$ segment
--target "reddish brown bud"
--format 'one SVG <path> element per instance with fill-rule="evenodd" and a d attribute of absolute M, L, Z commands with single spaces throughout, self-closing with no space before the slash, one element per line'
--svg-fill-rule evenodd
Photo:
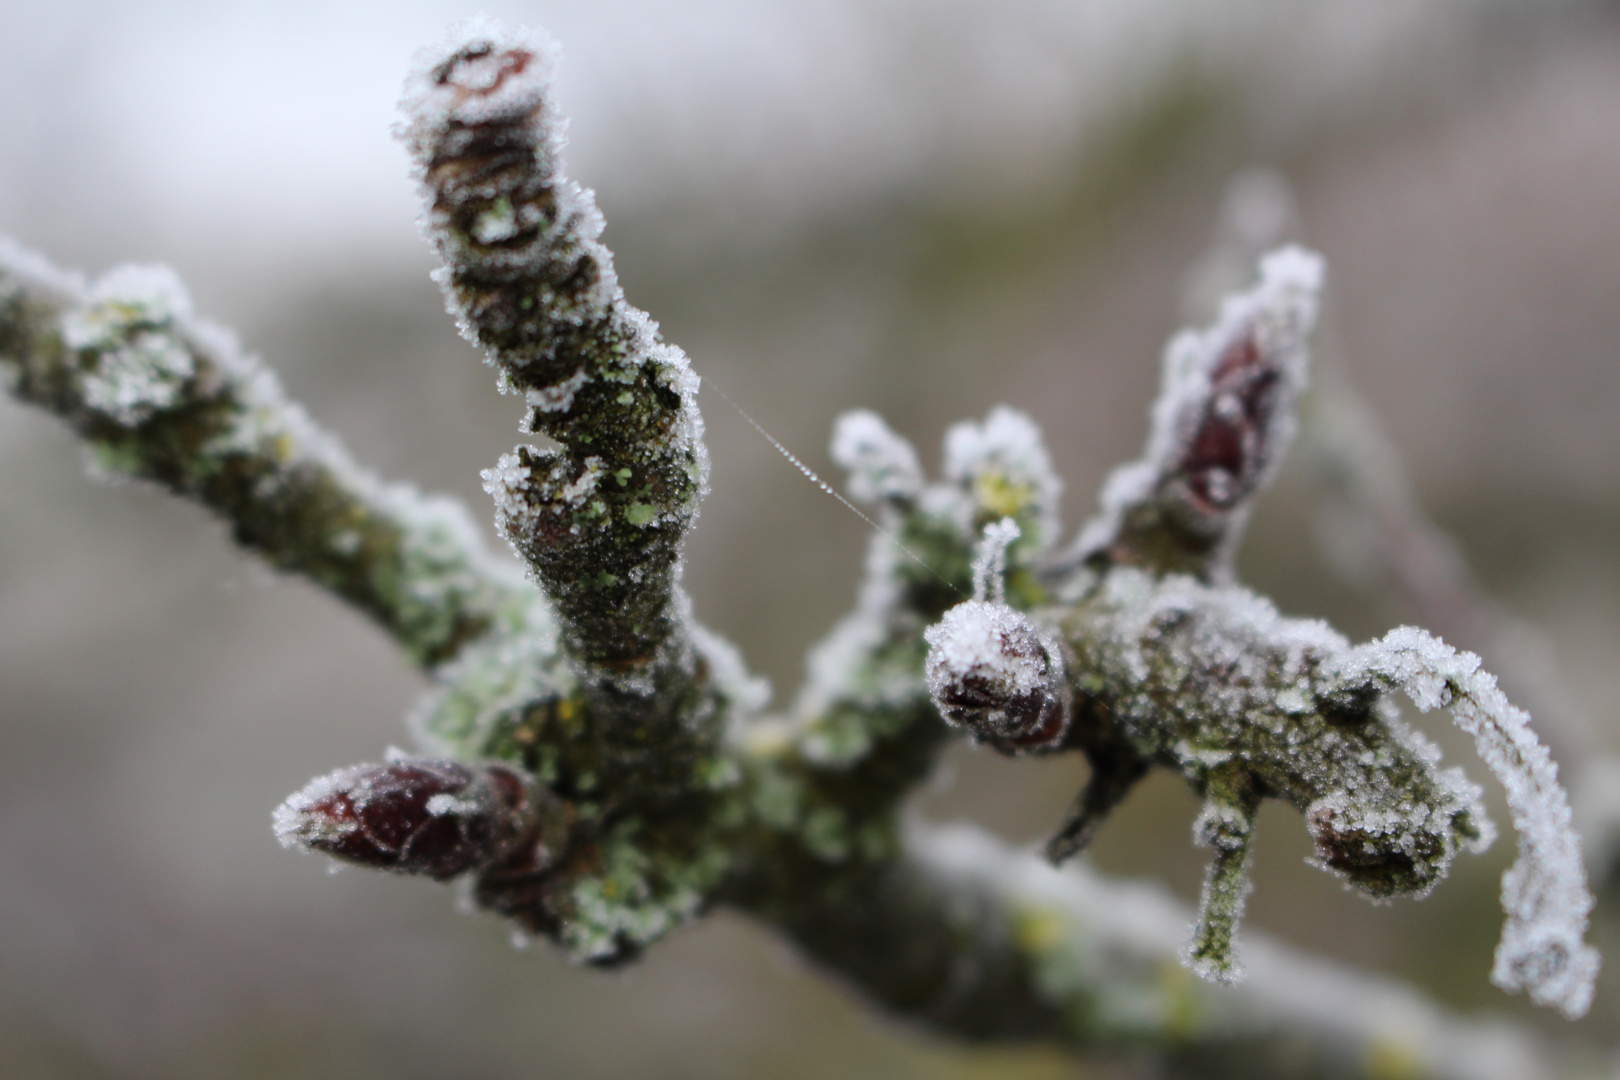
<path fill-rule="evenodd" d="M 281 805 L 274 814 L 275 831 L 285 847 L 301 847 L 361 865 L 446 880 L 501 859 L 534 831 L 538 800 L 532 782 L 509 766 L 494 764 L 466 765 L 445 760 L 401 760 L 379 765 L 363 765 L 342 769 L 312 782 Z"/>
<path fill-rule="evenodd" d="M 1211 373 L 1209 391 L 1193 433 L 1174 469 L 1193 507 L 1204 514 L 1221 514 L 1235 507 L 1255 490 L 1274 455 L 1277 434 L 1276 409 L 1282 397 L 1283 373 L 1261 350 L 1251 329 L 1230 344 Z"/>
<path fill-rule="evenodd" d="M 1314 321 L 1321 270 L 1318 259 L 1293 248 L 1270 254 L 1261 264 L 1261 282 L 1251 291 L 1228 300 L 1217 323 L 1204 332 L 1180 335 L 1172 344 L 1166 358 L 1166 382 L 1157 411 L 1150 463 L 1158 474 L 1154 498 L 1180 504 L 1210 529 L 1220 530 L 1267 483 L 1292 434 L 1294 402 L 1305 381 L 1307 362 L 1305 342 Z"/>
<path fill-rule="evenodd" d="M 1312 804 L 1304 816 L 1314 843 L 1317 865 L 1343 876 L 1351 885 L 1377 900 L 1399 895 L 1424 896 L 1444 875 L 1459 846 L 1452 833 L 1471 827 L 1469 820 L 1443 823 L 1431 820 L 1410 821 L 1410 816 L 1359 812 L 1345 799 L 1324 798 Z"/>
<path fill-rule="evenodd" d="M 1111 562 L 1149 566 L 1160 572 L 1189 573 L 1205 579 L 1227 572 L 1247 510 L 1272 477 L 1293 434 L 1295 402 L 1307 379 L 1307 339 L 1315 321 L 1321 278 L 1321 260 L 1297 248 L 1283 248 L 1262 259 L 1259 283 L 1250 291 L 1228 298 L 1214 326 L 1177 335 L 1165 351 L 1163 387 L 1154 408 L 1152 432 L 1144 458 L 1115 471 L 1104 488 L 1101 514 L 1078 537 L 1070 566 L 1104 557 Z"/>
<path fill-rule="evenodd" d="M 1013 754 L 1057 748 L 1068 728 L 1071 703 L 1056 642 L 1043 635 L 1027 617 L 1005 604 L 975 600 L 954 607 L 925 635 L 930 648 L 925 668 L 931 695 L 943 718 L 1003 753 Z"/>

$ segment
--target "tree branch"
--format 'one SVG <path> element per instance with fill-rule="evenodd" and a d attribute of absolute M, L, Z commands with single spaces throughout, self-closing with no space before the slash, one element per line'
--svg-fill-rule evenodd
<path fill-rule="evenodd" d="M 1562 1072 L 1539 1039 L 1507 1022 L 1462 1020 L 1399 983 L 1310 958 L 1255 934 L 1245 947 L 1249 977 L 1237 987 L 1216 988 L 1189 976 L 1177 965 L 1176 948 L 1192 913 L 1154 886 L 1106 881 L 1082 864 L 1056 870 L 1035 854 L 1012 849 L 972 826 L 916 827 L 908 829 L 903 857 L 857 885 L 827 892 L 795 918 L 779 920 L 813 956 L 901 1014 L 974 1039 L 1061 1039 L 1094 1052 L 1156 1057 L 1168 1064 L 1170 1075 L 1190 1077 L 1359 1077 L 1385 1074 L 1473 1080 L 1541 1077 Z"/>
<path fill-rule="evenodd" d="M 166 272 L 117 271 L 91 290 L 14 247 L 0 247 L 0 361 L 16 396 L 64 416 L 108 464 L 204 502 L 232 522 L 239 540 L 375 614 L 439 681 L 412 720 L 427 756 L 341 770 L 315 781 L 276 812 L 286 843 L 392 871 L 470 880 L 475 901 L 595 964 L 622 963 L 715 902 L 733 904 L 783 928 L 813 956 L 897 1012 L 971 1038 L 1063 1038 L 1082 1048 L 1125 1053 L 1149 1047 L 1185 1075 L 1356 1075 L 1373 1061 L 1468 1080 L 1541 1075 L 1539 1047 L 1513 1028 L 1462 1023 L 1396 985 L 1309 963 L 1261 940 L 1246 946 L 1250 980 L 1234 991 L 1187 980 L 1171 963 L 1189 915 L 1153 891 L 1103 883 L 1082 866 L 1061 871 L 968 830 L 902 829 L 901 800 L 930 769 L 952 722 L 1003 753 L 1085 752 L 1096 775 L 1051 852 L 1070 855 L 1150 764 L 1176 768 L 1205 799 L 1198 834 L 1217 850 L 1191 952 L 1198 971 L 1230 980 L 1253 811 L 1263 797 L 1284 798 L 1304 812 L 1321 863 L 1373 897 L 1425 893 L 1459 851 L 1487 839 L 1476 791 L 1392 714 L 1384 693 L 1441 675 L 1495 755 L 1516 758 L 1534 783 L 1513 795 L 1541 871 L 1514 878 L 1509 982 L 1576 1013 L 1597 961 L 1583 943 L 1585 887 L 1545 752 L 1477 669 L 1449 652 L 1415 675 L 1230 583 L 1232 549 L 1290 434 L 1320 272 L 1314 257 L 1288 250 L 1265 261 L 1260 286 L 1230 302 L 1213 329 L 1174 342 L 1147 455 L 1110 482 L 1098 520 L 1056 561 L 1058 482 L 1033 423 L 1005 407 L 947 434 L 943 481 L 926 484 L 912 448 L 867 412 L 841 419 L 832 451 L 883 518 L 856 609 L 812 655 L 808 684 L 788 716 L 760 718 L 765 696 L 734 650 L 693 622 L 680 582 L 680 546 L 704 486 L 696 375 L 619 291 L 591 196 L 563 177 L 547 94 L 552 45 L 475 22 L 422 61 L 407 90 L 407 124 L 449 305 L 556 448 L 522 447 L 485 476 L 503 529 L 549 600 L 519 591 L 486 563 L 460 516 L 369 481 L 221 334 L 192 319 L 183 294 Z"/>
<path fill-rule="evenodd" d="M 309 578 L 378 620 L 417 663 L 432 667 L 454 657 L 465 645 L 499 626 L 524 622 L 535 600 L 509 568 L 489 555 L 460 504 L 380 481 L 358 467 L 335 438 L 315 426 L 303 409 L 286 398 L 274 373 L 243 353 L 229 332 L 194 317 L 183 285 L 164 267 L 122 267 L 91 285 L 0 237 L 0 375 L 14 397 L 60 416 L 87 442 L 99 470 L 150 481 L 207 507 L 230 524 L 233 538 L 277 567 Z"/>

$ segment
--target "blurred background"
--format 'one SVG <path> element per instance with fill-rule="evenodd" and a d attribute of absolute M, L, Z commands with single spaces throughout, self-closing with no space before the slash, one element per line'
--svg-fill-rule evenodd
<path fill-rule="evenodd" d="M 1066 0 L 536 1 L 483 5 L 505 19 L 548 26 L 565 48 L 556 94 L 571 117 L 570 171 L 597 192 L 626 290 L 710 378 L 830 480 L 825 441 L 838 412 L 876 407 L 935 464 L 944 427 L 1005 401 L 1039 420 L 1064 480 L 1067 529 L 1088 516 L 1104 473 L 1140 451 L 1163 343 L 1185 315 L 1234 175 L 1260 165 L 1287 179 L 1298 236 L 1327 255 L 1330 299 L 1321 343 L 1384 426 L 1424 507 L 1453 534 L 1489 593 L 1547 635 L 1570 709 L 1594 727 L 1580 754 L 1620 737 L 1620 6 L 1588 0 Z M 380 756 L 424 682 L 360 616 L 236 553 L 205 514 L 148 490 L 90 482 L 74 442 L 53 420 L 0 399 L 0 1075 L 17 1078 L 370 1077 L 940 1078 L 1138 1076 L 1134 1062 L 1078 1061 L 1052 1048 L 966 1048 L 879 1017 L 744 918 L 718 913 L 614 976 L 574 969 L 543 945 L 517 952 L 494 920 L 459 914 L 449 889 L 325 867 L 276 847 L 268 812 L 313 774 Z M 477 473 L 518 440 L 519 413 L 444 316 L 392 118 L 410 55 L 472 9 L 445 0 L 321 3 L 10 3 L 0 23 L 0 232 L 90 273 L 127 260 L 171 263 L 191 286 L 198 310 L 233 327 L 364 463 L 488 511 Z M 713 488 L 689 548 L 687 581 L 702 619 L 739 642 L 785 704 L 799 681 L 802 653 L 853 601 L 866 527 L 804 481 L 730 410 L 706 401 Z M 1426 901 L 1374 909 L 1302 863 L 1310 845 L 1295 813 L 1272 804 L 1263 816 L 1249 927 L 1413 982 L 1455 1008 L 1515 1014 L 1559 1039 L 1620 1037 L 1620 996 L 1606 976 L 1591 1018 L 1572 1026 L 1498 993 L 1487 982 L 1511 840 L 1469 860 Z M 1320 477 L 1296 461 L 1258 513 L 1242 557 L 1243 576 L 1290 614 L 1323 616 L 1357 639 L 1421 617 L 1410 597 L 1328 555 L 1345 519 L 1325 517 Z M 958 748 L 915 812 L 977 821 L 1018 843 L 1044 836 L 1085 774 L 1079 761 L 1011 762 Z M 1190 846 L 1193 796 L 1163 776 L 1133 794 L 1089 856 L 1098 867 L 1195 895 L 1203 856 Z M 1481 781 L 1474 755 L 1432 719 L 1424 725 Z M 1615 968 L 1620 937 L 1598 933 Z"/>

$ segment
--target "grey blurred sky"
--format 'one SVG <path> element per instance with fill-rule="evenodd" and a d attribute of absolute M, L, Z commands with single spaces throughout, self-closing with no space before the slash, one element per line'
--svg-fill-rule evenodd
<path fill-rule="evenodd" d="M 722 202 L 750 228 L 777 228 L 882 196 L 952 187 L 1016 198 L 1023 185 L 1049 182 L 1096 124 L 1150 91 L 1172 64 L 1197 62 L 1253 90 L 1257 117 L 1278 128 L 1318 121 L 1323 106 L 1378 96 L 1379 81 L 1450 61 L 1457 45 L 1479 33 L 1480 13 L 1507 7 L 1503 0 L 1315 0 L 1002 0 L 803 0 L 799 2 L 596 0 L 481 5 L 493 15 L 547 26 L 565 46 L 557 97 L 573 119 L 573 170 L 614 205 Z M 433 0 L 362 3 L 60 2 L 0 6 L 0 147 L 0 223 L 26 240 L 70 243 L 91 258 L 122 244 L 151 256 L 182 251 L 220 263 L 225 275 L 262 275 L 267 261 L 329 258 L 358 244 L 394 252 L 412 244 L 414 198 L 389 131 L 406 59 L 475 7 Z"/>

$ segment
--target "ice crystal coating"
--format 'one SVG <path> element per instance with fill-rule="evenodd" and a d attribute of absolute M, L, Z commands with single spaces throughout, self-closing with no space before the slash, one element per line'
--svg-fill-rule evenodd
<path fill-rule="evenodd" d="M 1007 548 L 1021 536 L 1021 529 L 1012 518 L 1004 518 L 986 527 L 977 546 L 972 566 L 974 598 L 999 604 L 1005 601 L 1005 577 Z"/>
<path fill-rule="evenodd" d="M 674 548 L 680 534 L 665 530 L 662 546 L 629 545 L 622 554 L 614 550 L 614 539 L 629 530 L 654 532 L 653 523 L 636 502 L 613 507 L 604 488 L 621 486 L 609 477 L 601 457 L 589 454 L 581 462 L 559 452 L 520 447 L 483 473 L 484 487 L 495 499 L 497 527 L 530 566 L 565 618 L 573 620 L 571 641 L 575 654 L 587 662 L 619 663 L 656 657 L 682 625 L 672 593 L 678 569 Z"/>
<path fill-rule="evenodd" d="M 530 407 L 524 428 L 557 441 L 554 451 L 521 446 L 485 474 L 486 487 L 496 499 L 498 525 L 557 607 L 566 647 L 582 667 L 596 707 L 633 725 L 647 722 L 661 695 L 677 695 L 693 671 L 693 653 L 678 587 L 682 538 L 695 517 L 707 474 L 695 375 L 683 353 L 660 340 L 655 323 L 624 300 L 609 251 L 597 241 L 604 225 L 591 193 L 567 178 L 562 169 L 563 123 L 549 102 L 556 48 L 545 34 L 480 19 L 454 27 L 445 43 L 419 56 L 400 103 L 406 118 L 397 131 L 413 155 L 426 207 L 421 227 L 445 263 L 435 275 L 461 328 L 499 370 L 502 389 L 523 394 Z"/>
<path fill-rule="evenodd" d="M 555 48 L 543 34 L 477 19 L 419 58 L 405 89 L 400 135 L 412 154 L 425 206 L 421 227 L 445 265 L 434 274 L 463 333 L 483 349 L 503 391 L 522 394 L 529 407 L 523 429 L 553 439 L 552 447 L 519 446 L 484 474 L 499 529 L 528 567 L 556 617 L 554 639 L 536 633 L 508 649 L 477 649 L 421 722 L 434 733 L 520 757 L 577 815 L 577 828 L 592 839 L 560 868 L 502 865 L 481 872 L 474 891 L 479 904 L 564 943 L 576 957 L 601 965 L 623 962 L 700 910 L 732 856 L 711 839 L 710 799 L 736 777 L 718 756 L 726 724 L 761 699 L 761 691 L 722 642 L 697 627 L 680 583 L 682 546 L 704 492 L 708 466 L 697 399 L 699 381 L 683 352 L 661 340 L 656 324 L 622 295 L 592 194 L 565 177 L 561 160 L 564 125 L 550 101 Z M 542 666 L 533 678 L 491 678 L 490 667 L 532 653 Z"/>
<path fill-rule="evenodd" d="M 951 608 L 924 636 L 929 649 L 924 669 L 931 697 L 943 719 L 1006 754 L 1053 749 L 1060 744 L 1068 727 L 1072 708 L 1061 649 L 1055 636 L 1043 631 L 1028 617 L 1005 604 L 1002 577 L 1007 546 L 1019 537 L 1018 525 L 1010 517 L 986 528 L 973 565 L 975 599 Z"/>
<path fill-rule="evenodd" d="M 983 422 L 964 422 L 954 425 L 945 436 L 942 472 L 947 480 L 968 486 L 975 508 L 975 527 L 1006 517 L 1016 518 L 1023 529 L 1028 548 L 1040 552 L 1056 541 L 1059 526 L 1058 513 L 1062 484 L 1053 467 L 1038 426 L 1028 415 L 1004 405 L 994 407 Z"/>
<path fill-rule="evenodd" d="M 1245 975 L 1235 947 L 1236 931 L 1252 886 L 1248 873 L 1250 844 L 1254 827 L 1254 805 L 1234 792 L 1223 790 L 1207 799 L 1192 827 L 1196 845 L 1214 849 L 1215 855 L 1208 867 L 1201 890 L 1199 909 L 1192 936 L 1182 953 L 1183 962 L 1200 977 L 1226 984 L 1236 983 Z"/>
<path fill-rule="evenodd" d="M 84 357 L 79 381 L 87 404 L 125 426 L 132 426 L 177 403 L 197 369 L 189 350 L 168 331 L 177 323 L 190 322 L 191 302 L 177 276 L 166 266 L 124 266 L 108 273 L 91 289 L 88 305 L 70 312 L 63 320 L 63 342 Z"/>
<path fill-rule="evenodd" d="M 396 129 L 417 163 L 428 207 L 421 226 L 447 262 L 435 275 L 464 334 L 507 373 L 512 389 L 544 390 L 564 382 L 580 369 L 575 357 L 622 300 L 610 253 L 597 242 L 603 224 L 591 193 L 561 175 L 562 125 L 548 99 L 557 46 L 540 31 L 506 29 L 494 20 L 478 19 L 453 27 L 444 44 L 420 53 L 399 104 L 407 119 Z"/>
<path fill-rule="evenodd" d="M 1264 797 L 1282 798 L 1304 812 L 1317 847 L 1317 862 L 1372 898 L 1423 894 L 1443 878 L 1457 852 L 1487 844 L 1490 830 L 1478 805 L 1478 791 L 1456 771 L 1438 769 L 1438 750 L 1404 725 L 1375 689 L 1360 694 L 1343 690 L 1338 666 L 1350 643 L 1320 622 L 1283 618 L 1270 603 L 1242 588 L 1209 586 L 1183 574 L 1157 578 L 1139 568 L 1120 566 L 1090 581 L 1065 627 L 1075 670 L 1078 718 L 1070 738 L 1093 761 L 1093 777 L 1049 851 L 1059 858 L 1078 846 L 1064 838 L 1088 835 L 1152 762 L 1177 767 L 1206 802 L 1195 837 L 1215 850 L 1189 960 L 1199 972 L 1227 980 L 1237 975 L 1232 943 L 1246 888 L 1247 847 L 1254 813 Z"/>
<path fill-rule="evenodd" d="M 1504 787 L 1519 840 L 1519 857 L 1503 877 L 1503 905 L 1507 917 L 1492 973 L 1492 982 L 1508 991 L 1526 990 L 1536 1003 L 1554 1006 L 1573 1019 L 1589 1009 L 1600 961 L 1598 953 L 1583 940 L 1594 901 L 1587 887 L 1578 836 L 1572 831 L 1570 807 L 1549 754 L 1530 728 L 1530 716 L 1510 703 L 1475 654 L 1458 651 L 1424 631 L 1403 626 L 1355 650 L 1345 660 L 1341 673 L 1346 686 L 1400 687 L 1421 711 L 1449 708 L 1457 725 L 1474 738 L 1479 755 Z"/>
<path fill-rule="evenodd" d="M 1069 718 L 1061 663 L 1032 620 L 1001 602 L 969 601 L 949 610 L 925 635 L 930 649 L 926 669 L 929 691 L 943 718 L 997 749 L 1010 754 L 1051 747 L 1061 741 Z"/>
<path fill-rule="evenodd" d="M 460 504 L 426 497 L 403 485 L 384 485 L 287 398 L 275 374 L 243 351 L 232 334 L 193 315 L 188 295 L 172 272 L 160 267 L 120 267 L 90 286 L 9 242 L 0 246 L 0 352 L 13 395 L 61 414 L 89 444 L 96 472 L 149 480 L 204 504 L 230 522 L 237 541 L 260 553 L 275 567 L 303 574 L 335 591 L 389 628 L 414 658 L 428 665 L 439 663 L 527 603 L 508 563 L 492 558 Z"/>
<path fill-rule="evenodd" d="M 870 410 L 860 409 L 844 413 L 836 420 L 830 450 L 832 459 L 850 473 L 850 494 L 860 502 L 907 502 L 917 499 L 923 487 L 923 475 L 915 450 L 909 442 L 891 430 L 879 415 Z"/>

